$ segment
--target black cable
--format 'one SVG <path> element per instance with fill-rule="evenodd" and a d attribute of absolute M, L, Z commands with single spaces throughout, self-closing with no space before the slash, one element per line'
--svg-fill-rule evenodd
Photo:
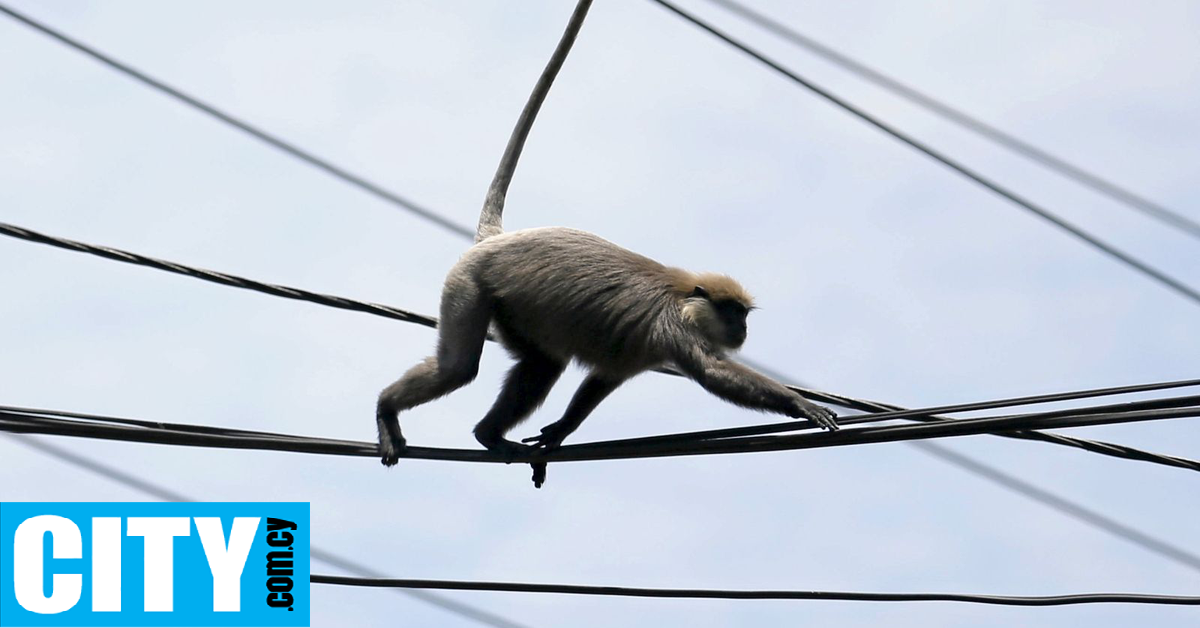
<path fill-rule="evenodd" d="M 597 442 L 564 446 L 549 453 L 542 452 L 508 457 L 491 451 L 408 446 L 400 455 L 405 458 L 500 463 L 538 463 L 780 451 L 975 435 L 1016 430 L 1081 427 L 1200 416 L 1200 406 L 1097 412 L 1084 407 L 1069 413 L 1060 411 L 926 423 L 853 428 L 836 431 L 780 436 L 762 436 L 690 442 L 628 445 L 620 443 Z M 223 433 L 220 428 L 180 429 L 165 427 L 141 427 L 50 416 L 31 411 L 0 409 L 0 431 L 68 436 L 181 446 L 274 451 L 346 456 L 378 457 L 377 443 L 236 430 Z M 1200 471 L 1200 461 L 1172 458 L 1161 460 L 1162 464 Z"/>
<path fill-rule="evenodd" d="M 849 113 L 998 195 L 1048 222 L 1129 267 L 1134 269 L 1200 305 L 1200 292 L 1095 236 L 1032 201 L 1024 198 L 852 104 L 838 96 L 791 71 L 757 51 L 742 43 L 697 17 L 666 0 L 649 0 L 656 3 L 749 56 Z"/>
<path fill-rule="evenodd" d="M 8 438 L 39 452 L 160 500 L 171 502 L 191 502 L 196 500 L 170 489 L 154 484 L 142 478 L 35 438 L 13 434 L 5 434 Z M 523 625 L 470 605 L 427 591 L 398 589 L 396 593 L 402 593 L 460 616 L 494 628 L 528 628 Z M 382 578 L 385 574 L 340 555 L 311 545 L 310 556 L 314 559 L 364 578 Z"/>
<path fill-rule="evenodd" d="M 1009 596 L 943 593 L 869 593 L 836 591 L 732 590 L 664 588 L 649 588 L 531 583 L 410 579 L 373 579 L 313 574 L 310 579 L 311 583 L 361 587 L 408 588 L 561 594 L 661 598 L 765 600 L 804 600 L 882 602 L 915 602 L 928 601 L 965 602 L 982 604 L 1016 606 L 1051 606 L 1098 603 L 1122 603 L 1176 605 L 1200 605 L 1200 597 L 1114 593 L 1079 594 L 1054 596 Z"/>
<path fill-rule="evenodd" d="M 0 12 L 113 69 L 153 89 L 171 97 L 287 154 L 321 170 L 347 183 L 458 235 L 473 237 L 474 231 L 381 186 L 301 148 L 252 124 L 148 75 L 85 44 L 4 4 L 0 4 Z"/>
<path fill-rule="evenodd" d="M 1165 460 L 1172 457 L 1144 451 L 1124 445 L 1039 431 L 1023 431 L 1001 435 L 1010 438 L 1032 440 L 1076 448 L 1095 453 L 1131 460 L 1148 461 L 1163 464 L 1170 464 Z M 891 412 L 911 412 L 901 406 L 864 400 L 853 400 L 855 409 L 874 413 Z M 1033 403 L 1036 398 L 1037 403 L 1078 399 L 1073 392 L 1019 398 L 1012 400 Z M 1125 392 L 1133 392 L 1151 390 L 1142 386 L 1086 390 L 1090 397 L 1099 393 L 1114 394 L 1123 388 Z M 787 377 L 774 370 L 759 364 L 753 364 L 756 368 L 780 381 L 789 381 Z M 1179 466 L 1186 468 L 1193 468 L 1188 459 L 1178 458 Z M 931 414 L 923 418 L 914 420 L 943 420 L 943 417 Z M 1172 383 L 1187 387 L 1192 380 L 1182 380 Z M 1153 459 L 1145 457 L 1148 452 Z M 805 390 L 792 387 L 799 391 Z"/>
<path fill-rule="evenodd" d="M 870 406 L 857 408 L 868 410 L 871 414 L 839 418 L 839 424 L 848 425 L 901 419 L 915 421 L 953 420 L 933 415 L 946 413 L 984 410 L 1134 393 L 1196 386 L 1200 386 L 1200 379 L 1194 379 L 1127 386 L 1095 389 L 938 406 L 918 409 L 905 409 L 874 403 Z M 806 420 L 789 421 L 740 427 L 684 432 L 667 435 L 630 438 L 621 442 L 631 444 L 665 442 L 669 439 L 680 441 L 690 441 L 770 434 L 810 429 L 817 426 Z M 1148 400 L 1105 406 L 1105 410 L 1114 410 L 1122 406 L 1137 405 L 1144 409 L 1152 407 L 1175 407 L 1200 403 L 1200 396 L 1187 396 L 1168 400 Z M 787 381 L 776 373 L 755 365 L 757 369 L 780 381 Z M 1163 403 L 1177 404 L 1165 406 L 1155 405 Z M 1077 410 L 1064 410 L 1071 413 Z"/>
<path fill-rule="evenodd" d="M 436 328 L 438 322 L 435 318 L 384 305 L 324 294 L 277 284 L 266 283 L 243 277 L 204 269 L 155 258 L 119 249 L 91 244 L 48 235 L 7 223 L 0 222 L 0 234 L 131 264 L 145 266 L 226 286 L 255 291 L 283 298 L 306 301 L 340 309 L 361 312 L 410 323 Z"/>
<path fill-rule="evenodd" d="M 783 39 L 889 92 L 1000 145 L 1129 208 L 1156 219 L 1193 237 L 1200 238 L 1200 223 L 1184 215 L 1152 201 L 1035 146 L 898 80 L 849 57 L 782 23 L 735 0 L 707 0 Z"/>

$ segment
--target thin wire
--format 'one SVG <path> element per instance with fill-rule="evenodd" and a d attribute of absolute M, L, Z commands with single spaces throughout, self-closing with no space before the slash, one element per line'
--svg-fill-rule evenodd
<path fill-rule="evenodd" d="M 914 441 L 908 444 L 929 455 L 991 481 L 1094 527 L 1101 529 L 1194 570 L 1200 571 L 1200 556 L 1127 525 L 1088 508 L 1002 471 L 998 469 L 933 442 Z"/>
<path fill-rule="evenodd" d="M 1037 147 L 894 78 L 870 67 L 768 16 L 734 0 L 707 0 L 787 41 L 887 91 L 998 144 L 1129 208 L 1156 219 L 1193 237 L 1200 238 L 1200 223 L 1178 212 L 1148 199 Z"/>
<path fill-rule="evenodd" d="M 530 583 L 412 579 L 373 579 L 313 574 L 310 579 L 311 583 L 361 587 L 408 588 L 509 592 L 569 594 L 575 595 L 703 599 L 847 601 L 874 602 L 907 602 L 940 601 L 1015 606 L 1052 606 L 1099 603 L 1121 603 L 1175 605 L 1200 605 L 1200 597 L 1115 593 L 1104 593 L 1051 596 L 1009 596 L 943 593 L 871 593 L 838 591 L 738 590 L 655 588 Z"/>
<path fill-rule="evenodd" d="M 320 293 L 282 285 L 262 282 L 226 273 L 218 272 L 151 257 L 128 251 L 52 236 L 0 221 L 0 234 L 130 264 L 145 266 L 227 286 L 261 292 L 269 295 L 310 302 L 346 310 L 361 312 L 431 327 L 437 327 L 436 318 L 389 306 Z M 1158 462 L 1165 459 L 1160 455 L 1125 446 L 1051 434 L 1030 433 L 1005 435 L 1011 437 L 1038 440 L 1122 458 Z M 899 410 L 897 406 L 794 386 L 788 387 L 812 400 L 870 412 Z M 669 369 L 658 369 L 663 373 L 679 376 L 679 372 Z"/>
<path fill-rule="evenodd" d="M 10 439 L 46 455 L 160 500 L 171 502 L 192 502 L 196 500 L 173 490 L 150 482 L 140 477 L 35 438 L 16 434 L 4 434 Z M 470 605 L 427 591 L 398 589 L 396 593 L 402 593 L 473 621 L 496 628 L 528 628 L 523 625 Z M 381 578 L 385 575 L 367 566 L 335 553 L 312 546 L 309 553 L 312 558 L 363 578 Z"/>
<path fill-rule="evenodd" d="M 1170 464 L 1165 459 L 1174 457 L 1144 451 L 1120 444 L 1037 431 L 1022 431 L 1002 435 L 1009 438 L 1039 441 L 1064 446 L 1077 448 L 1094 453 L 1133 460 L 1146 461 L 1162 464 Z M 862 400 L 855 400 L 855 409 L 875 413 L 895 413 L 912 412 L 902 407 L 891 404 Z M 1004 400 L 1006 406 L 1011 401 L 1022 401 L 1026 403 L 1039 403 L 1084 398 L 1075 396 L 1079 393 L 1057 393 Z M 1156 383 L 1129 387 L 1122 387 L 1084 391 L 1089 396 L 1100 396 L 1152 390 Z M 776 371 L 760 364 L 754 364 L 756 368 L 780 381 L 787 381 L 791 379 Z M 1171 383 L 1170 388 L 1190 386 L 1191 379 Z M 1193 468 L 1188 459 L 1178 458 L 1181 468 Z M 915 420 L 942 420 L 946 418 L 930 413 L 929 416 Z M 1148 453 L 1153 459 L 1145 457 Z M 1116 392 L 1123 389 L 1121 393 Z"/>
<path fill-rule="evenodd" d="M 833 104 L 958 173 L 1077 238 L 1098 250 L 1200 305 L 1200 292 L 1097 237 L 1030 200 L 1024 198 L 852 104 L 829 91 L 787 69 L 783 66 L 667 0 L 650 0 L 716 37 Z"/>
<path fill-rule="evenodd" d="M 462 236 L 473 237 L 474 231 L 377 184 L 299 147 L 252 124 L 182 91 L 71 37 L 4 4 L 0 4 L 0 12 L 109 67 L 159 92 L 169 96 L 293 157 L 298 159 L 374 196 L 406 210 L 444 229 Z"/>
<path fill-rule="evenodd" d="M 689 442 L 634 445 L 600 442 L 563 446 L 549 453 L 539 452 L 509 456 L 487 450 L 435 448 L 410 446 L 400 455 L 416 459 L 498 463 L 539 463 L 781 451 L 976 435 L 1014 430 L 1081 427 L 1200 416 L 1200 406 L 1096 412 L 1087 408 L 1059 411 L 925 423 L 852 428 L 837 431 L 778 436 L 762 436 Z M 192 426 L 189 430 L 166 427 L 139 427 L 78 419 L 61 418 L 32 411 L 0 409 L 0 431 L 45 434 L 181 446 L 274 451 L 344 456 L 375 457 L 379 456 L 376 443 L 239 430 L 224 432 L 218 428 Z M 1180 459 L 1166 459 L 1161 463 L 1177 467 L 1185 465 Z M 1186 461 L 1186 468 L 1200 471 L 1200 461 Z"/>
<path fill-rule="evenodd" d="M 437 322 L 435 318 L 381 304 L 367 302 L 276 284 L 262 282 L 247 278 L 168 261 L 120 249 L 91 244 L 48 235 L 7 223 L 0 222 L 0 234 L 131 264 L 149 267 L 230 287 L 250 290 L 288 299 L 306 301 L 335 308 L 366 313 L 436 329 Z"/>

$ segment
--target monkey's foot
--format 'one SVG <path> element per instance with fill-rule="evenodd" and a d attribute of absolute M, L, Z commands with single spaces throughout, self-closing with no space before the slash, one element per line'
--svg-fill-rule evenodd
<path fill-rule="evenodd" d="M 388 467 L 394 466 L 398 461 L 400 455 L 406 448 L 406 440 L 401 436 L 397 434 L 388 434 L 386 435 L 380 434 L 379 450 L 382 464 Z"/>
<path fill-rule="evenodd" d="M 805 418 L 811 421 L 822 428 L 831 431 L 835 431 L 839 429 L 839 424 L 835 421 L 837 416 L 835 412 L 826 407 L 814 404 L 807 404 L 803 410 Z"/>
<path fill-rule="evenodd" d="M 512 463 L 516 458 L 526 456 L 533 452 L 533 447 L 502 438 L 486 439 L 477 435 L 477 440 L 488 449 L 488 451 L 502 456 L 506 464 Z"/>
<path fill-rule="evenodd" d="M 378 448 L 383 466 L 392 467 L 398 462 L 399 456 L 406 448 L 406 441 L 401 432 L 395 416 L 384 410 L 378 410 L 377 415 L 377 423 L 379 444 Z"/>
<path fill-rule="evenodd" d="M 545 481 L 546 477 L 547 462 L 531 462 L 532 472 L 532 478 L 535 488 L 540 489 Z"/>

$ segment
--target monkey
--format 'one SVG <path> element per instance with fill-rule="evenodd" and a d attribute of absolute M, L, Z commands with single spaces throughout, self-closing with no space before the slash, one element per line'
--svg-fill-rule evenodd
<path fill-rule="evenodd" d="M 475 438 L 486 448 L 510 456 L 558 447 L 608 395 L 630 378 L 647 370 L 671 364 L 713 394 L 740 406 L 808 419 L 825 428 L 836 429 L 835 415 L 773 380 L 727 358 L 727 353 L 741 347 L 747 337 L 747 316 L 755 305 L 746 290 L 731 277 L 710 273 L 698 274 L 664 265 L 584 231 L 560 227 L 541 227 L 488 236 L 468 250 L 448 274 L 442 295 L 437 352 L 381 392 L 378 405 L 379 442 L 385 466 L 394 464 L 405 443 L 395 414 L 446 394 L 474 380 L 489 325 L 494 324 L 503 345 L 516 360 L 495 403 L 474 429 Z M 524 445 L 504 439 L 505 434 L 536 409 L 572 359 L 590 370 L 562 417 Z"/>
<path fill-rule="evenodd" d="M 483 347 L 492 327 L 515 362 L 491 408 L 473 429 L 477 442 L 507 458 L 557 449 L 604 399 L 630 378 L 647 370 L 671 365 L 714 395 L 741 406 L 809 420 L 828 430 L 838 429 L 835 412 L 807 400 L 785 386 L 727 357 L 747 340 L 747 316 L 755 307 L 751 296 L 737 281 L 725 275 L 693 272 L 667 266 L 587 232 L 564 227 L 543 227 L 503 232 L 502 213 L 507 189 L 534 117 L 579 30 L 591 0 L 580 0 L 558 45 L 521 114 L 486 197 L 473 244 L 448 273 L 442 292 L 436 351 L 379 393 L 376 412 L 380 453 L 384 466 L 394 466 L 406 446 L 397 414 L 470 384 L 476 377 Z M 507 433 L 540 406 L 568 364 L 574 360 L 589 371 L 561 418 L 520 443 L 505 439 Z M 535 484 L 540 484 L 535 464 Z"/>

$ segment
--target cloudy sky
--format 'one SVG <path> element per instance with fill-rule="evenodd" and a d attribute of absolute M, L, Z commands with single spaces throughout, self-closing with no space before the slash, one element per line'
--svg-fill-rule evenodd
<path fill-rule="evenodd" d="M 815 387 L 911 407 L 1197 376 L 1200 309 L 782 79 L 646 0 L 599 0 L 535 127 L 510 192 L 506 228 L 569 224 L 674 265 L 734 274 L 758 297 L 744 355 Z M 316 544 L 394 576 L 677 587 L 942 591 L 1030 595 L 1096 591 L 1196 593 L 1200 574 L 900 444 L 752 455 L 553 465 L 542 491 L 531 488 L 528 467 L 408 461 L 385 471 L 376 461 L 53 439 L 56 443 L 202 500 L 309 500 Z M 467 245 L 461 238 L 311 168 L 107 69 L 6 18 L 0 18 L 0 221 L 245 276 L 435 313 L 443 275 Z M 569 2 L 13 2 L 12 6 L 455 220 L 471 225 L 513 122 L 572 9 Z M 421 327 L 249 293 L 8 239 L 0 242 L 0 404 L 373 440 L 376 392 L 431 350 L 435 334 Z M 1200 220 L 1200 5 L 1190 2 L 753 2 L 753 6 L 842 51 L 1159 202 Z M 940 604 L 676 601 L 458 592 L 449 596 L 530 626 L 827 625 L 961 626 L 1179 625 L 1196 621 L 1195 609 L 1127 605 L 1026 609 Z M 819 83 L 1175 276 L 1200 287 L 1200 243 L 1030 165 L 698 0 L 685 3 Z M 1192 474 L 1035 443 L 976 436 L 944 444 L 1195 553 L 1200 494 Z M 576 434 L 576 442 L 763 422 L 681 380 L 646 374 L 615 393 Z M 133 500 L 149 498 L 0 438 L 0 500 Z M 492 345 L 474 386 L 401 417 L 412 444 L 472 448 L 471 426 L 489 405 L 509 360 Z M 406 626 L 475 624 L 406 596 L 315 586 L 312 625 Z M 1184 420 L 1071 432 L 1190 457 L 1200 456 L 1199 432 Z M 558 417 L 581 374 L 572 369 L 520 436 Z"/>

